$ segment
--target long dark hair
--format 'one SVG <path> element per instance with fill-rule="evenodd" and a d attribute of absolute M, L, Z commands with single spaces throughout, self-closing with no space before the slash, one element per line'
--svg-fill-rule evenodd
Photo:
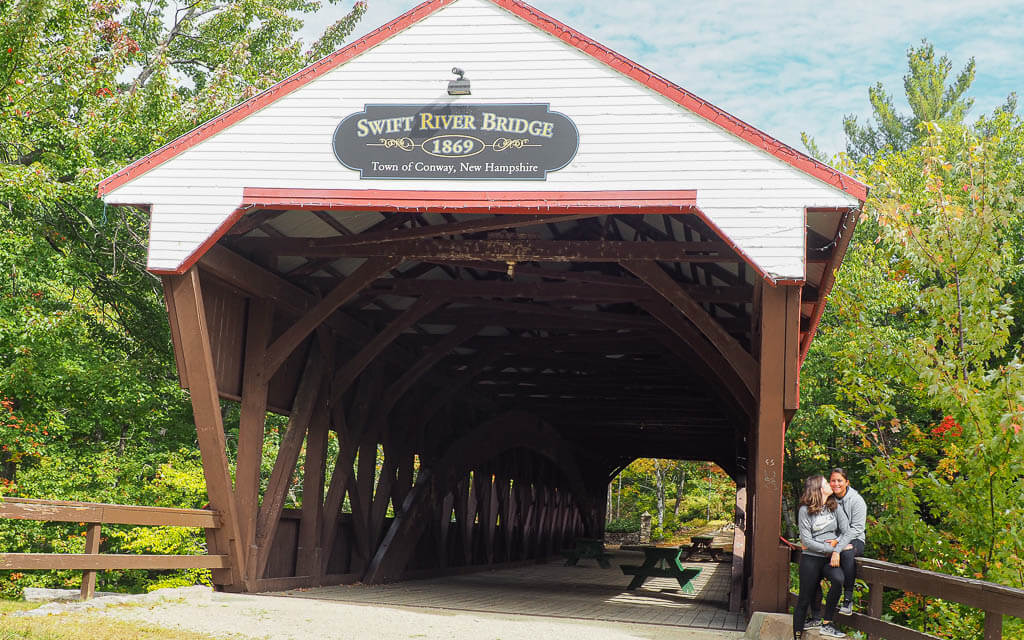
<path fill-rule="evenodd" d="M 837 508 L 838 504 L 834 495 L 830 495 L 826 500 L 822 496 L 822 487 L 826 482 L 824 476 L 817 474 L 806 478 L 804 490 L 799 502 L 800 505 L 806 506 L 809 514 L 814 515 L 827 508 L 832 512 Z"/>

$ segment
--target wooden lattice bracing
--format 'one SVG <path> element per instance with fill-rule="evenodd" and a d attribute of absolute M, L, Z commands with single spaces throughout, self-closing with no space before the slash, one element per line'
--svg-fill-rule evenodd
<path fill-rule="evenodd" d="M 535 560 L 555 554 L 575 537 L 600 535 L 609 476 L 636 457 L 713 460 L 746 487 L 737 503 L 747 525 L 738 538 L 734 607 L 746 599 L 763 607 L 768 581 L 753 564 L 770 563 L 776 583 L 778 521 L 771 522 L 772 497 L 758 494 L 772 471 L 781 471 L 781 431 L 795 404 L 797 350 L 811 317 L 799 287 L 769 286 L 696 214 L 627 212 L 548 215 L 456 215 L 426 211 L 384 212 L 280 211 L 266 209 L 249 212 L 183 276 L 164 276 L 182 382 L 192 389 L 198 427 L 209 441 L 202 450 L 214 506 L 228 519 L 216 549 L 230 556 L 233 568 L 214 577 L 224 588 L 257 591 L 292 586 L 388 580 Z M 236 480 L 232 488 L 219 412 L 212 409 L 217 397 L 240 402 Z M 268 411 L 288 416 L 287 427 L 275 436 L 277 457 L 260 493 L 260 469 Z"/>

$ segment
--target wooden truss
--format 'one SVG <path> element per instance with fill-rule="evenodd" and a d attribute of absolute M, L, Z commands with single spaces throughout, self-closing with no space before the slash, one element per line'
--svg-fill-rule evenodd
<path fill-rule="evenodd" d="M 735 554 L 734 606 L 745 596 L 752 609 L 778 609 L 787 564 L 778 547 L 783 428 L 796 406 L 800 343 L 811 317 L 802 310 L 820 297 L 815 287 L 769 286 L 724 241 L 694 215 L 454 215 L 417 212 L 366 213 L 368 223 L 322 211 L 250 211 L 187 274 L 163 277 L 181 384 L 190 389 L 211 503 L 225 518 L 211 546 L 231 561 L 213 577 L 223 589 L 255 591 L 307 585 L 389 581 L 424 574 L 535 560 L 554 554 L 575 537 L 601 535 L 607 482 L 636 456 L 715 460 L 738 481 L 741 519 Z M 231 481 L 221 408 L 222 399 L 238 401 L 237 461 Z M 270 476 L 261 477 L 270 411 L 288 417 L 275 439 L 276 456 Z M 832 264 L 830 251 L 811 249 L 807 260 Z M 319 223 L 315 236 L 302 231 Z"/>

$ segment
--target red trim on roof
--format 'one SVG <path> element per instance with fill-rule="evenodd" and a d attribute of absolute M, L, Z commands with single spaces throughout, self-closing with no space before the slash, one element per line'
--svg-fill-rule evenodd
<path fill-rule="evenodd" d="M 733 134 L 800 170 L 841 190 L 863 202 L 867 196 L 866 185 L 798 151 L 634 62 L 569 27 L 531 6 L 516 0 L 490 0 L 491 2 L 549 33 Z M 358 40 L 274 85 L 265 91 L 242 103 L 101 181 L 97 187 L 98 195 L 102 196 L 284 96 L 448 5 L 455 0 L 429 0 Z"/>
<path fill-rule="evenodd" d="M 250 210 L 240 206 L 234 210 L 201 245 L 196 248 L 178 267 L 171 269 L 147 268 L 149 272 L 158 275 L 177 275 L 184 274 L 215 244 Z"/>
<path fill-rule="evenodd" d="M 638 64 L 621 55 L 531 6 L 517 0 L 489 0 L 494 3 L 611 67 L 746 141 L 770 153 L 788 164 L 845 192 L 863 202 L 867 196 L 868 186 L 798 151 Z"/>
<path fill-rule="evenodd" d="M 633 214 L 671 214 L 696 212 L 696 190 L 618 191 L 459 191 L 375 190 L 261 188 L 245 188 L 241 206 L 265 209 L 297 209 L 308 208 L 346 210 L 401 211 L 426 211 L 458 213 L 518 214 L 555 213 L 574 214 L 592 212 L 596 215 L 610 213 Z"/>
<path fill-rule="evenodd" d="M 102 197 L 122 185 L 138 177 L 228 127 L 307 84 L 313 80 L 393 36 L 456 0 L 429 0 L 346 46 L 286 78 L 253 97 L 237 105 L 101 181 L 97 187 L 98 196 Z"/>

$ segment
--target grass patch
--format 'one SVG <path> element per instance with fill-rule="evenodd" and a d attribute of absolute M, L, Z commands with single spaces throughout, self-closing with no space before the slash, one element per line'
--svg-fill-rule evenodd
<path fill-rule="evenodd" d="M 16 612 L 34 609 L 45 603 L 26 602 L 24 601 L 6 600 L 0 599 L 0 615 Z"/>
<path fill-rule="evenodd" d="M 13 603 L 0 601 L 0 640 L 211 640 L 214 636 L 187 631 L 168 629 L 145 624 L 113 620 L 96 616 L 80 616 L 60 615 L 28 618 L 9 615 L 13 611 L 33 608 L 33 603 Z M 16 609 L 8 605 L 30 605 Z"/>

